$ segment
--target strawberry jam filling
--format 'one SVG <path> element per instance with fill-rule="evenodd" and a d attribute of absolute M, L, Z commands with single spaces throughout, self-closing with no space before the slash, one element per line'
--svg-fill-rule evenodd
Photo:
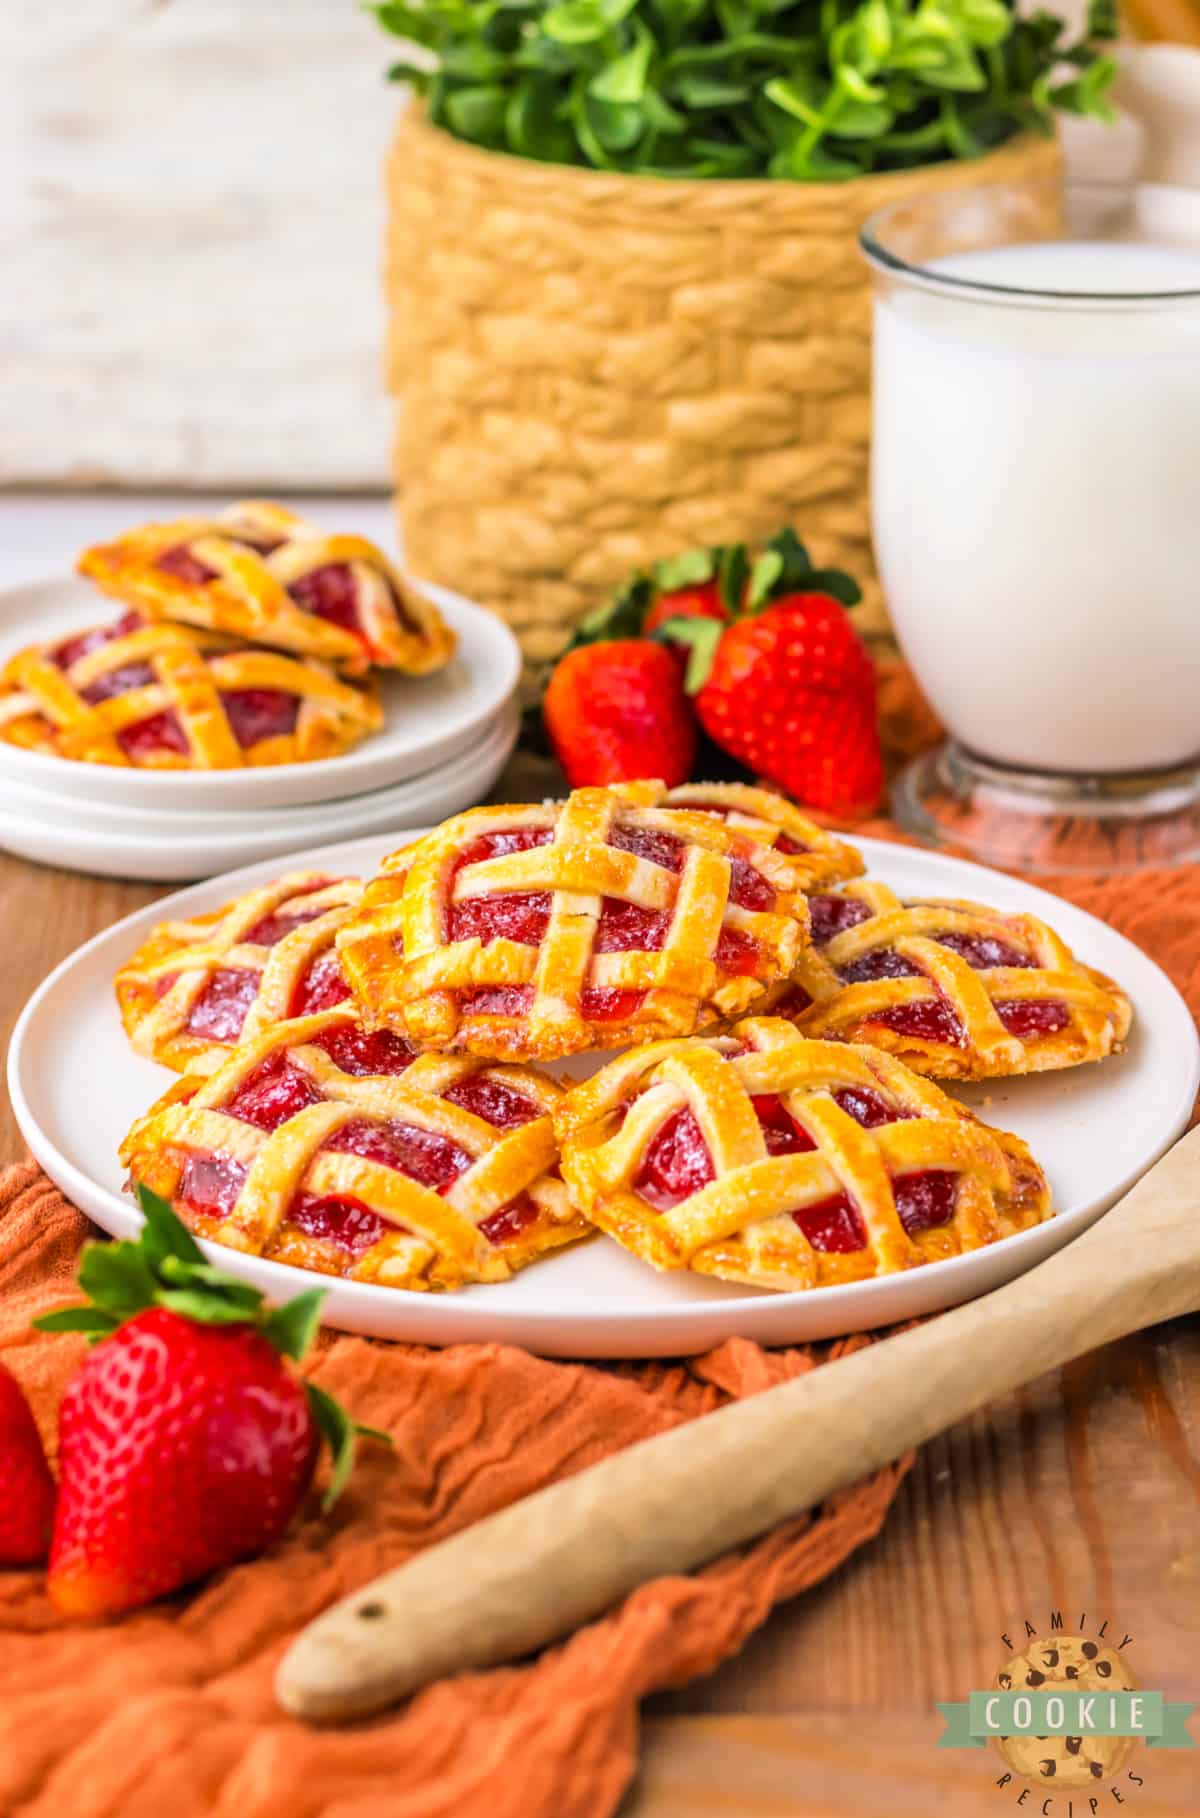
<path fill-rule="evenodd" d="M 1029 966 L 1028 956 L 993 935 L 948 930 L 935 937 L 939 944 L 960 955 L 973 969 L 986 969 L 999 967 L 1020 968 Z"/>
<path fill-rule="evenodd" d="M 188 1156 L 184 1165 L 177 1191 L 178 1201 L 198 1217 L 223 1222 L 231 1213 L 243 1186 L 248 1170 L 240 1163 L 220 1155 Z"/>
<path fill-rule="evenodd" d="M 495 1079 L 486 1073 L 477 1073 L 463 1079 L 443 1094 L 446 1100 L 502 1129 L 518 1128 L 541 1115 L 540 1106 L 502 1080 Z"/>
<path fill-rule="evenodd" d="M 898 1034 L 931 1043 L 939 1043 L 951 1046 L 962 1046 L 965 1038 L 963 1026 L 949 1005 L 938 997 L 903 1005 L 871 1015 L 870 1022 L 875 1025 L 885 1027 Z"/>
<path fill-rule="evenodd" d="M 315 569 L 293 581 L 287 589 L 291 597 L 302 609 L 361 638 L 364 633 L 358 602 L 358 589 L 352 569 L 346 563 L 333 563 Z M 416 629 L 393 588 L 389 586 L 389 594 L 398 618 L 408 631 Z"/>
<path fill-rule="evenodd" d="M 289 1211 L 289 1223 L 305 1236 L 343 1251 L 350 1261 L 357 1261 L 385 1235 L 389 1228 L 388 1222 L 359 1200 L 351 1197 L 320 1196 L 302 1192 L 297 1194 Z"/>
<path fill-rule="evenodd" d="M 153 669 L 147 663 L 133 663 L 107 671 L 80 691 L 81 698 L 92 705 L 98 705 L 106 700 L 118 697 L 139 688 L 153 685 L 156 679 Z"/>
<path fill-rule="evenodd" d="M 270 688 L 253 688 L 221 692 L 220 697 L 234 735 L 240 747 L 245 750 L 269 738 L 289 736 L 295 732 L 300 703 L 297 695 Z"/>
<path fill-rule="evenodd" d="M 415 1050 L 402 1038 L 387 1030 L 367 1031 L 356 1023 L 339 1023 L 311 1037 L 312 1044 L 324 1051 L 341 1071 L 355 1077 L 394 1076 L 403 1072 L 415 1056 Z"/>
<path fill-rule="evenodd" d="M 174 710 L 165 710 L 134 723 L 117 733 L 117 742 L 126 755 L 134 760 L 167 751 L 183 756 L 190 756 L 190 747 L 182 726 Z"/>
<path fill-rule="evenodd" d="M 216 572 L 198 559 L 184 544 L 165 551 L 156 558 L 155 566 L 160 570 L 190 585 L 202 585 L 215 578 Z"/>
<path fill-rule="evenodd" d="M 327 906 L 306 904 L 305 894 L 286 899 L 253 924 L 241 937 L 243 943 L 269 947 L 273 946 L 297 927 L 312 921 L 327 912 Z M 310 892 L 314 893 L 325 889 L 332 880 L 321 878 L 309 885 Z"/>
<path fill-rule="evenodd" d="M 329 1137 L 324 1146 L 328 1151 L 352 1154 L 395 1170 L 439 1193 L 449 1186 L 471 1165 L 470 1155 L 441 1134 L 396 1121 L 380 1124 L 356 1120 L 344 1124 Z"/>
<path fill-rule="evenodd" d="M 140 614 L 135 611 L 126 614 L 110 625 L 93 628 L 61 643 L 47 652 L 48 660 L 61 670 L 67 670 L 83 657 L 111 642 L 129 635 L 142 627 L 144 620 Z"/>
<path fill-rule="evenodd" d="M 191 1008 L 184 1026 L 187 1033 L 216 1042 L 234 1042 L 239 1035 L 247 1014 L 258 994 L 260 975 L 255 971 L 244 968 L 226 968 L 213 973 Z"/>
<path fill-rule="evenodd" d="M 716 1178 L 712 1158 L 694 1114 L 686 1107 L 667 1120 L 648 1149 L 633 1183 L 635 1191 L 659 1211 L 667 1211 Z M 946 1223 L 953 1217 L 957 1187 L 957 1175 L 943 1170 L 925 1170 L 898 1177 L 892 1182 L 897 1212 L 908 1235 Z M 852 1200 L 844 1191 L 791 1214 L 814 1251 L 852 1253 L 866 1246 L 866 1233 Z M 776 1095 L 761 1095 L 752 1099 L 769 1156 L 812 1152 L 817 1145 Z M 911 1115 L 867 1088 L 849 1087 L 832 1094 L 839 1106 L 865 1128 L 875 1128 Z"/>
<path fill-rule="evenodd" d="M 638 989 L 598 986 L 584 986 L 580 999 L 580 1013 L 585 1019 L 599 1023 L 626 1021 L 634 1017 L 645 1001 L 646 992 Z"/>
<path fill-rule="evenodd" d="M 316 957 L 306 969 L 295 987 L 287 1009 L 288 1017 L 307 1016 L 335 1007 L 350 997 L 350 990 L 344 976 L 336 950 L 331 948 Z"/>
<path fill-rule="evenodd" d="M 996 1002 L 994 1007 L 1000 1020 L 1008 1032 L 1019 1037 L 1041 1036 L 1061 1032 L 1069 1026 L 1070 1016 L 1066 1004 L 1058 1000 L 1009 1000 Z"/>
<path fill-rule="evenodd" d="M 321 1102 L 323 1095 L 307 1074 L 292 1065 L 284 1054 L 277 1054 L 270 1057 L 244 1079 L 224 1107 L 227 1114 L 264 1131 L 273 1132 L 308 1107 Z"/>
<path fill-rule="evenodd" d="M 546 891 L 468 897 L 451 905 L 447 938 L 451 942 L 477 938 L 485 945 L 494 940 L 503 939 L 530 946 L 539 946 L 547 927 L 551 910 L 551 894 Z"/>
<path fill-rule="evenodd" d="M 809 897 L 812 942 L 817 946 L 824 946 L 836 935 L 870 918 L 872 910 L 855 898 L 818 894 Z"/>
<path fill-rule="evenodd" d="M 525 985 L 502 985 L 473 989 L 463 993 L 460 1002 L 462 1015 L 488 1015 L 518 1017 L 525 1015 L 531 1007 L 534 987 Z"/>
<path fill-rule="evenodd" d="M 480 1222 L 478 1229 L 489 1242 L 496 1246 L 512 1241 L 526 1231 L 537 1218 L 538 1210 L 534 1201 L 525 1193 Z"/>

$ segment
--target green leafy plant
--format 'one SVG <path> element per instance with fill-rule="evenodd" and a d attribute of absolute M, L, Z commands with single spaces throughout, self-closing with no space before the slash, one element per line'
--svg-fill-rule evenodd
<path fill-rule="evenodd" d="M 386 30 L 407 41 L 407 54 L 389 73 L 420 91 L 431 119 L 462 139 L 527 158 L 663 176 L 775 178 L 822 182 L 983 154 L 1024 130 L 1047 131 L 1056 108 L 1106 117 L 1113 66 L 1101 47 L 1116 29 L 1114 0 L 1092 0 L 1086 32 L 1072 43 L 1062 20 L 1046 10 L 1018 18 L 1011 0 L 551 0 L 384 0 L 370 7 Z"/>

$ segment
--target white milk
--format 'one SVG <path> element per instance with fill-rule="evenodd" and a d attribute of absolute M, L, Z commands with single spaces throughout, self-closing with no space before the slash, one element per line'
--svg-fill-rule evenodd
<path fill-rule="evenodd" d="M 1056 771 L 1117 772 L 1169 767 L 1200 756 L 1200 303 L 1097 309 L 1000 306 L 915 289 L 900 279 L 876 295 L 873 527 L 890 613 L 913 668 L 952 735 L 978 754 L 1002 762 Z M 979 282 L 1074 292 L 1131 293 L 1200 288 L 1200 254 L 1156 246 L 1057 242 L 957 255 L 930 269 Z"/>

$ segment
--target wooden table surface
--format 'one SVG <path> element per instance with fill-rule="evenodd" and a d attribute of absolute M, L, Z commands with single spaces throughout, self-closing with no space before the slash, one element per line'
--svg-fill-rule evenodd
<path fill-rule="evenodd" d="M 989 1683 L 1007 1651 L 1001 1637 L 1062 1610 L 1068 1633 L 1084 1611 L 1089 1632 L 1108 1618 L 1110 1636 L 1133 1635 L 1127 1658 L 1143 1683 L 1176 1701 L 1200 1699 L 1200 1321 L 1160 1327 L 1102 1351 L 987 1409 L 923 1450 L 879 1540 L 816 1590 L 775 1612 L 740 1655 L 708 1679 L 649 1700 L 642 1771 L 621 1818 L 849 1818 L 851 1814 L 924 1814 L 935 1804 L 964 1818 L 1004 1812 L 1019 1789 L 996 1790 L 998 1766 L 991 1755 L 936 1751 L 936 1700 L 958 1699 Z M 0 980 L 0 1039 L 5 1042 L 22 1001 L 50 968 L 88 937 L 162 893 L 156 886 L 87 878 L 0 856 L 0 898 L 4 959 Z M 1139 1763 L 1146 1785 L 1128 1790 L 1127 1804 L 1145 1816 L 1199 1810 L 1197 1756 L 1164 1751 Z M 0 1164 L 22 1153 L 7 1101 L 0 1122 Z M 1046 1818 L 1070 1818 L 1061 1795 Z M 1041 1810 L 1041 1793 L 1022 1809 Z"/>

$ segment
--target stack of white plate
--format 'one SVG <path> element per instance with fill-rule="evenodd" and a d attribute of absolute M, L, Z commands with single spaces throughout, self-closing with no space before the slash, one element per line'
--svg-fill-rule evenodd
<path fill-rule="evenodd" d="M 102 875 L 151 879 L 202 878 L 244 863 L 283 855 L 337 838 L 429 825 L 485 797 L 517 742 L 520 656 L 515 640 L 502 621 L 448 590 L 426 586 L 459 638 L 455 660 L 437 675 L 415 678 L 378 672 L 385 728 L 343 756 L 316 762 L 229 771 L 157 771 L 79 763 L 0 744 L 0 847 L 37 861 Z M 106 603 L 83 582 L 64 577 L 9 590 L 0 596 L 0 664 L 26 644 L 56 641 L 106 618 Z"/>

